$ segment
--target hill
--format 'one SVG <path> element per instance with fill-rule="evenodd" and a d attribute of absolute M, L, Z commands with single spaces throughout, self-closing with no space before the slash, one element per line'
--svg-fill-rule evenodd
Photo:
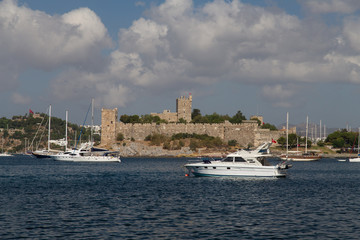
<path fill-rule="evenodd" d="M 38 113 L 36 114 L 26 114 L 23 116 L 13 116 L 12 119 L 0 118 L 0 132 L 2 152 L 20 153 L 26 150 L 33 151 L 37 149 L 47 148 L 48 126 L 49 115 L 42 113 Z M 65 131 L 66 121 L 55 117 L 51 117 L 51 139 L 53 140 L 65 138 Z M 68 123 L 68 140 L 72 146 L 76 140 L 69 140 L 77 138 L 81 131 L 81 126 L 72 123 Z M 90 137 L 90 129 L 83 128 L 81 135 L 81 139 L 86 139 L 86 142 Z M 50 145 L 52 149 L 62 149 L 64 148 L 54 144 Z M 94 135 L 94 141 L 100 141 L 100 135 Z"/>

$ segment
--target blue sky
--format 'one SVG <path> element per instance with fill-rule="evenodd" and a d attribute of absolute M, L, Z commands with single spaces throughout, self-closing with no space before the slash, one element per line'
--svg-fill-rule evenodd
<path fill-rule="evenodd" d="M 30 108 L 36 112 L 44 112 L 51 103 L 54 115 L 64 119 L 65 111 L 69 109 L 69 121 L 82 124 L 92 97 L 96 99 L 95 120 L 99 125 L 101 108 L 118 108 L 120 114 L 147 114 L 153 112 L 162 112 L 165 108 L 175 112 L 175 98 L 193 94 L 193 108 L 200 108 L 202 115 L 215 113 L 233 115 L 240 109 L 247 118 L 256 114 L 263 115 L 265 122 L 277 125 L 286 121 L 286 112 L 290 112 L 290 122 L 295 124 L 304 122 L 308 114 L 311 123 L 321 121 L 328 127 L 344 128 L 347 124 L 353 128 L 359 127 L 359 115 L 356 108 L 360 89 L 360 1 L 354 0 L 343 1 L 331 0 L 272 0 L 217 0 L 213 1 L 169 0 L 123 1 L 68 0 L 58 1 L 34 0 L 2 0 L 0 4 L 0 94 L 0 117 L 10 117 L 14 115 L 24 115 Z"/>

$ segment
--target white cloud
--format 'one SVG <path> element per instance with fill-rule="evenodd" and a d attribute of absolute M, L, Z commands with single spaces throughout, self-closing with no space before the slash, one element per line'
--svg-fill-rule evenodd
<path fill-rule="evenodd" d="M 316 82 L 360 82 L 360 38 L 359 19 L 353 17 L 345 19 L 343 27 L 336 28 L 311 19 L 302 19 L 284 12 L 273 12 L 264 8 L 242 3 L 238 0 L 231 1 L 215 0 L 195 8 L 192 0 L 168 0 L 158 6 L 153 6 L 148 12 L 147 18 L 139 18 L 128 28 L 119 30 L 119 47 L 111 52 L 104 60 L 100 52 L 112 44 L 105 27 L 97 15 L 88 8 L 80 8 L 60 16 L 53 16 L 18 5 L 15 1 L 7 0 L 0 2 L 0 62 L 7 73 L 2 75 L 14 78 L 26 68 L 37 68 L 43 70 L 54 69 L 60 72 L 51 85 L 53 95 L 60 99 L 78 99 L 91 96 L 107 107 L 124 106 L 134 99 L 136 95 L 144 92 L 156 94 L 171 91 L 179 94 L 189 90 L 197 92 L 207 91 L 206 87 L 212 84 L 227 81 L 265 86 L 262 95 L 282 106 L 293 96 L 295 87 L 287 87 L 298 84 Z M 332 12 L 349 13 L 351 9 L 359 9 L 357 1 L 306 1 L 305 4 L 315 12 Z M 280 100 L 275 98 L 280 92 L 282 97 Z M 5 84 L 5 77 L 0 79 Z M 15 86 L 9 84 L 8 88 Z"/>
<path fill-rule="evenodd" d="M 40 11 L 31 10 L 25 6 L 19 6 L 15 0 L 5 0 L 0 2 L 0 63 L 3 68 L 7 69 L 7 75 L 17 75 L 30 68 L 35 68 L 47 71 L 60 68 L 68 65 L 76 66 L 86 69 L 94 68 L 100 64 L 88 59 L 99 59 L 102 48 L 110 46 L 111 42 L 106 29 L 94 12 L 86 8 L 77 9 L 61 16 L 52 16 Z M 6 83 L 9 79 L 0 75 L 0 83 Z"/>
<path fill-rule="evenodd" d="M 360 9 L 360 2 L 357 0 L 344 0 L 346 1 L 338 0 L 315 0 L 317 1 L 311 0 L 306 0 L 303 2 L 307 8 L 311 11 L 315 13 L 343 13 L 347 14 L 352 13 Z"/>
<path fill-rule="evenodd" d="M 24 105 L 25 104 L 29 104 L 31 101 L 30 97 L 26 96 L 22 94 L 17 93 L 13 93 L 11 97 L 12 102 L 16 104 L 20 104 Z"/>

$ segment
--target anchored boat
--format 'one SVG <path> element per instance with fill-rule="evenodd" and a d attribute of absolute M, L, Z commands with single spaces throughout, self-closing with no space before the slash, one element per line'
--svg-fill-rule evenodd
<path fill-rule="evenodd" d="M 230 154 L 225 158 L 221 160 L 213 160 L 205 159 L 201 162 L 191 163 L 185 164 L 184 166 L 189 172 L 196 176 L 235 176 L 258 177 L 286 177 L 286 169 L 292 167 L 286 161 L 279 163 L 276 165 L 271 165 L 265 158 L 271 156 L 269 150 L 270 145 L 271 147 L 272 142 L 268 142 L 261 145 L 254 150 L 239 150 L 236 152 Z"/>

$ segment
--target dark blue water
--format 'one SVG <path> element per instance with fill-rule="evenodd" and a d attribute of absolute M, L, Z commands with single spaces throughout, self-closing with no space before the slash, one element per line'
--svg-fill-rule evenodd
<path fill-rule="evenodd" d="M 195 239 L 358 239 L 360 235 L 360 163 L 339 162 L 334 159 L 324 159 L 318 162 L 295 162 L 288 178 L 282 179 L 212 178 L 185 177 L 182 167 L 187 159 L 123 159 L 123 163 L 84 163 L 56 162 L 49 160 L 39 160 L 26 157 L 0 158 L 0 239 Z"/>

